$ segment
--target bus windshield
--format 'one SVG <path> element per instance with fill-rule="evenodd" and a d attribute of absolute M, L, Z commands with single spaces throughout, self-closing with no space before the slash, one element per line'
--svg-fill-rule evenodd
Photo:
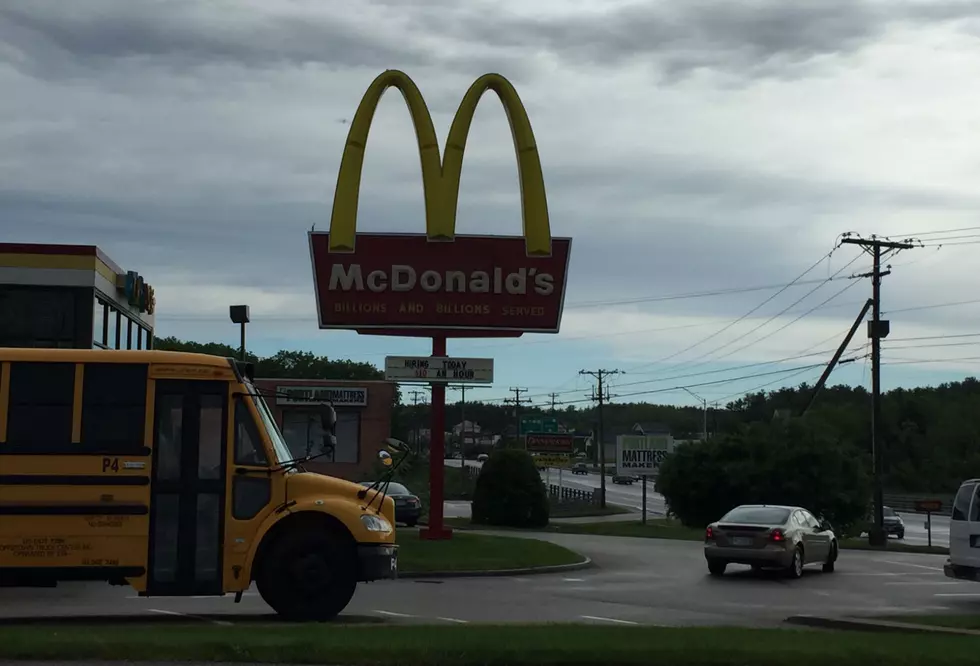
<path fill-rule="evenodd" d="M 258 413 L 273 445 L 277 459 L 280 464 L 293 459 L 292 455 L 273 416 L 270 411 L 264 399 L 251 384 L 247 384 L 248 392 L 251 395 Z"/>

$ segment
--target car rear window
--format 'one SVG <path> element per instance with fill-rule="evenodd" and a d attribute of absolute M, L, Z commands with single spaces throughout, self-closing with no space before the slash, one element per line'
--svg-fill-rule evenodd
<path fill-rule="evenodd" d="M 885 516 L 892 517 L 896 516 L 896 513 L 892 508 L 888 507 L 883 507 L 883 515 Z"/>
<path fill-rule="evenodd" d="M 720 522 L 769 525 L 774 524 L 783 524 L 788 518 L 790 513 L 790 509 L 767 507 L 737 507 L 729 512 L 722 518 Z"/>
<path fill-rule="evenodd" d="M 971 483 L 965 483 L 960 488 L 954 500 L 952 512 L 951 520 L 956 521 L 967 521 L 971 501 L 974 491 L 975 485 Z"/>

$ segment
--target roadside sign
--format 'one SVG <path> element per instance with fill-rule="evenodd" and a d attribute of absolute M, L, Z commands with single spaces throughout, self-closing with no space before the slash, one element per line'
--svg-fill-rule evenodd
<path fill-rule="evenodd" d="M 522 436 L 531 433 L 558 433 L 558 422 L 557 418 L 549 417 L 528 416 L 520 418 L 520 435 Z"/>
<path fill-rule="evenodd" d="M 616 441 L 616 464 L 617 474 L 628 476 L 636 475 L 645 476 L 654 476 L 658 474 L 661 465 L 667 454 L 673 451 L 674 445 L 673 437 L 669 435 L 619 435 Z"/>
<path fill-rule="evenodd" d="M 536 466 L 541 469 L 548 468 L 567 468 L 570 461 L 570 456 L 566 454 L 541 454 L 534 457 Z"/>
<path fill-rule="evenodd" d="M 494 360 L 489 358 L 468 358 L 419 356 L 421 357 L 387 356 L 385 360 L 385 380 L 391 381 L 474 384 L 493 384 Z"/>
<path fill-rule="evenodd" d="M 571 454 L 574 449 L 574 436 L 570 434 L 544 433 L 528 433 L 525 438 L 527 451 L 541 453 L 552 453 Z"/>
<path fill-rule="evenodd" d="M 942 512 L 943 504 L 941 500 L 937 499 L 927 499 L 923 500 L 916 500 L 915 505 L 916 511 L 922 513 L 938 513 Z"/>

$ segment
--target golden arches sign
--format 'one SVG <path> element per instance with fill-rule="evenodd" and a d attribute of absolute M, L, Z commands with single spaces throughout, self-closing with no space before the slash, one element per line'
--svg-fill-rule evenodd
<path fill-rule="evenodd" d="M 333 205 L 329 235 L 329 252 L 354 252 L 357 214 L 363 160 L 370 126 L 382 95 L 390 86 L 399 89 L 408 107 L 416 132 L 421 162 L 427 235 L 430 241 L 450 241 L 454 239 L 463 154 L 475 110 L 484 93 L 492 89 L 499 98 L 508 116 L 517 156 L 522 205 L 523 227 L 527 256 L 551 257 L 552 242 L 543 174 L 532 128 L 525 109 L 513 85 L 501 75 L 492 73 L 481 76 L 467 90 L 453 119 L 444 153 L 440 156 L 438 141 L 430 113 L 417 86 L 404 72 L 388 69 L 374 80 L 363 97 L 352 121 L 340 166 Z"/>

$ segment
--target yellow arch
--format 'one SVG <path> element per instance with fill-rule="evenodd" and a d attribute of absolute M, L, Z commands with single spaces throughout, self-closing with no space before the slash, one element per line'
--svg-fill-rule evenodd
<path fill-rule="evenodd" d="M 360 182 L 368 133 L 380 98 L 389 87 L 398 88 L 407 104 L 417 136 L 421 163 L 426 217 L 426 231 L 430 240 L 453 240 L 455 232 L 459 190 L 464 150 L 475 110 L 484 92 L 494 90 L 507 113 L 516 150 L 521 191 L 523 227 L 528 256 L 549 256 L 551 252 L 551 234 L 543 176 L 532 128 L 525 109 L 515 88 L 500 74 L 486 74 L 477 79 L 466 92 L 453 120 L 444 154 L 440 160 L 438 142 L 430 114 L 418 88 L 406 74 L 397 70 L 386 70 L 372 82 L 361 101 L 351 124 L 342 158 L 335 192 L 329 237 L 329 251 L 334 252 L 354 251 Z"/>

